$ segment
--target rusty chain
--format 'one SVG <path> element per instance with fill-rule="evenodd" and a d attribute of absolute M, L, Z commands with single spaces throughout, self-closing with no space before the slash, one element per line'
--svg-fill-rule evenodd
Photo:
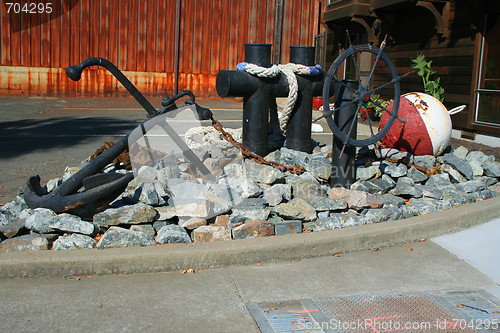
<path fill-rule="evenodd" d="M 250 150 L 234 139 L 232 135 L 223 129 L 222 124 L 217 120 L 211 117 L 212 125 L 216 130 L 220 132 L 223 138 L 228 142 L 239 148 L 244 158 L 251 159 L 260 164 L 268 165 L 279 170 L 283 172 L 288 172 L 299 175 L 306 171 L 304 167 L 300 166 L 289 166 L 275 162 L 267 160 L 263 157 L 250 151 Z"/>

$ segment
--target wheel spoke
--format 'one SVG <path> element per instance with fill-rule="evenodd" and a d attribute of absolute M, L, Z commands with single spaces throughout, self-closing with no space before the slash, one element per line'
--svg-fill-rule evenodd
<path fill-rule="evenodd" d="M 386 41 L 387 35 L 382 42 L 381 45 L 379 52 L 376 57 L 375 61 L 368 78 L 367 81 L 367 87 L 368 87 L 374 73 L 376 67 L 379 61 L 384 49 L 386 44 Z"/>
<path fill-rule="evenodd" d="M 367 118 L 371 134 L 372 138 L 375 135 L 372 127 L 372 123 L 369 115 L 367 115 Z"/>
<path fill-rule="evenodd" d="M 333 74 L 332 77 L 333 75 L 333 80 L 338 83 L 342 86 L 354 92 L 357 92 L 357 90 L 352 87 L 351 87 L 344 82 L 344 80 L 342 80 L 336 77 L 337 76 Z"/>

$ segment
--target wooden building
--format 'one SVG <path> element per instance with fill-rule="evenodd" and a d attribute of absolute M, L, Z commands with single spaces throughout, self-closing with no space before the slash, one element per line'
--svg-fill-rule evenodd
<path fill-rule="evenodd" d="M 436 70 L 441 78 L 441 84 L 445 90 L 445 104 L 449 109 L 458 105 L 467 104 L 466 110 L 452 117 L 454 127 L 463 130 L 463 134 L 474 134 L 466 132 L 485 132 L 491 134 L 500 134 L 500 0 L 431 0 L 427 1 L 409 0 L 327 0 L 323 18 L 328 28 L 326 34 L 326 63 L 330 63 L 346 44 L 346 30 L 354 43 L 372 43 L 379 46 L 382 39 L 387 35 L 388 45 L 385 50 L 395 64 L 400 75 L 410 71 L 410 59 L 422 54 L 432 61 L 432 69 Z M 421 80 L 418 76 L 412 75 L 403 79 L 401 85 L 403 92 L 423 91 Z"/>
<path fill-rule="evenodd" d="M 76 64 L 89 57 L 104 57 L 118 66 L 144 94 L 164 95 L 187 89 L 192 90 L 198 97 L 216 97 L 215 78 L 221 69 L 235 69 L 236 65 L 244 60 L 244 43 L 268 43 L 274 45 L 274 59 L 278 62 L 288 62 L 290 45 L 312 46 L 320 28 L 323 0 L 103 0 L 54 0 L 49 1 L 31 1 L 38 3 L 51 3 L 51 11 L 28 13 L 3 1 L 0 5 L 0 95 L 85 96 L 115 96 L 127 93 L 104 69 L 93 68 L 84 72 L 81 82 L 75 83 L 66 77 L 64 68 Z M 29 1 L 10 1 L 23 4 Z"/>

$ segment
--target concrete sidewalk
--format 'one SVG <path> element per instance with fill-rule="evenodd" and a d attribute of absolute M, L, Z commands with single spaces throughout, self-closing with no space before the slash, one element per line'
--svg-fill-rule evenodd
<path fill-rule="evenodd" d="M 2 330 L 9 332 L 93 332 L 260 332 L 254 320 L 245 306 L 252 303 L 294 300 L 307 298 L 446 290 L 481 289 L 495 287 L 495 282 L 454 255 L 431 241 L 425 241 L 380 249 L 379 251 L 367 251 L 303 260 L 298 262 L 254 265 L 197 271 L 193 274 L 177 272 L 148 274 L 96 276 L 72 278 L 0 279 L 0 313 L 2 317 Z"/>

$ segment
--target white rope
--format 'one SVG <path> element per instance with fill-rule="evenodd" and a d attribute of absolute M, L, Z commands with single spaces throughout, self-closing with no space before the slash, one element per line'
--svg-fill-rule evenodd
<path fill-rule="evenodd" d="M 200 126 L 190 128 L 185 134 L 184 139 L 189 148 L 194 149 L 203 146 L 212 144 L 218 141 L 224 141 L 221 133 L 211 126 Z M 236 141 L 241 142 L 242 134 L 242 128 L 237 129 L 225 128 L 225 131 L 232 135 Z"/>
<path fill-rule="evenodd" d="M 315 75 L 319 73 L 320 66 L 312 67 L 293 63 L 274 65 L 269 68 L 258 66 L 254 64 L 244 63 L 240 63 L 237 67 L 238 70 L 243 70 L 253 75 L 260 77 L 276 77 L 280 71 L 282 73 L 286 76 L 289 86 L 289 90 L 286 104 L 281 117 L 279 117 L 280 129 L 285 136 L 286 134 L 288 123 L 296 101 L 298 93 L 298 86 L 296 74 L 305 75 Z"/>
<path fill-rule="evenodd" d="M 253 64 L 247 63 L 244 70 L 249 73 L 256 76 L 261 77 L 266 77 L 270 78 L 275 77 L 279 74 L 279 69 L 277 65 L 274 65 L 269 68 L 263 67 Z"/>
<path fill-rule="evenodd" d="M 462 111 L 466 108 L 466 105 L 463 105 L 456 107 L 450 110 L 448 110 L 448 113 L 450 116 L 458 113 Z"/>

